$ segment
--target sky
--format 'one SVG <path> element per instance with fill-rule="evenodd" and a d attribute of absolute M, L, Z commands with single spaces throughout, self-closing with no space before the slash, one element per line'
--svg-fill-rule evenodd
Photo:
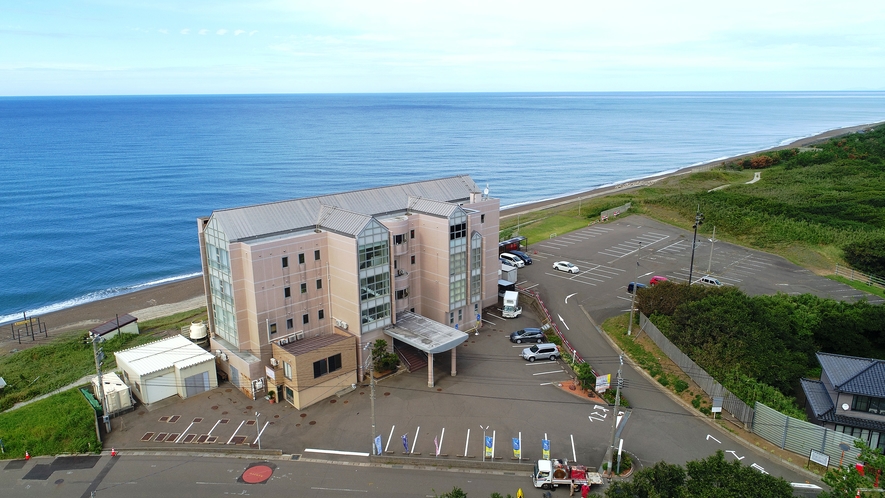
<path fill-rule="evenodd" d="M 740 2 L 660 0 L 503 1 L 291 0 L 181 0 L 0 0 L 0 96 L 75 95 L 316 93 L 700 91 L 800 91 L 885 90 L 885 0 L 748 0 Z"/>

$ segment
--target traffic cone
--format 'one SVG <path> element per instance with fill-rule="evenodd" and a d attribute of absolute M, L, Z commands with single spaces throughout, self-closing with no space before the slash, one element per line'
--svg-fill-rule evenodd
<path fill-rule="evenodd" d="M 116 457 L 117 455 L 117 454 L 116 450 L 112 447 L 111 454 L 112 457 Z"/>
<path fill-rule="evenodd" d="M 29 460 L 30 458 L 29 452 L 26 451 L 25 456 L 25 460 Z"/>

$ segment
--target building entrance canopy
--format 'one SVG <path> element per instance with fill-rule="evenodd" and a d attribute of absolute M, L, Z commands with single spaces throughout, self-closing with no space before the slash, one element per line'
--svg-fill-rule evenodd
<path fill-rule="evenodd" d="M 396 323 L 384 331 L 388 336 L 401 341 L 429 354 L 435 354 L 451 350 L 467 340 L 468 334 L 420 315 L 410 312 L 403 312 L 396 315 Z"/>

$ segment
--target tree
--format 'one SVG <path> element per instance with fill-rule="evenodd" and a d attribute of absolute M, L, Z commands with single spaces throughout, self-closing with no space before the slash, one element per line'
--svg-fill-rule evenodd
<path fill-rule="evenodd" d="M 872 449 L 861 440 L 855 440 L 854 446 L 860 450 L 859 460 L 863 462 L 865 470 L 864 475 L 860 474 L 855 467 L 840 467 L 829 469 L 823 478 L 824 482 L 831 487 L 832 491 L 819 494 L 819 498 L 855 498 L 858 489 L 873 488 L 877 485 L 881 487 L 882 474 L 885 473 L 885 457 L 879 448 Z M 861 493 L 862 497 L 872 496 L 881 497 L 883 493 Z"/>
<path fill-rule="evenodd" d="M 439 495 L 433 494 L 438 498 L 467 498 L 467 494 L 464 491 L 457 487 L 453 487 L 452 491 Z"/>
<path fill-rule="evenodd" d="M 727 462 L 722 451 L 717 451 L 714 455 L 702 460 L 687 462 L 685 469 L 679 465 L 660 462 L 649 468 L 636 472 L 631 482 L 616 482 L 607 489 L 605 494 L 607 498 L 712 498 L 726 497 L 759 498 L 788 498 L 793 496 L 791 486 L 785 480 L 761 473 L 742 465 L 739 461 Z"/>

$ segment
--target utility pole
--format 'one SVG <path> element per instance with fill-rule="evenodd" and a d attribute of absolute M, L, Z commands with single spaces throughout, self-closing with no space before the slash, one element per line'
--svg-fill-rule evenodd
<path fill-rule="evenodd" d="M 696 213 L 695 222 L 693 227 L 694 229 L 694 234 L 692 246 L 692 250 L 688 283 L 690 286 L 692 282 L 693 262 L 695 254 L 697 231 L 698 227 L 703 223 L 704 216 L 699 210 L 699 204 Z"/>
<path fill-rule="evenodd" d="M 614 460 L 616 432 L 618 419 L 620 396 L 620 390 L 622 382 L 621 378 L 623 362 L 623 353 L 619 357 L 620 363 L 617 375 L 616 394 L 613 416 L 610 452 L 608 463 L 608 469 L 614 476 L 614 471 L 613 464 Z"/>
<path fill-rule="evenodd" d="M 380 454 L 377 449 L 375 442 L 376 438 L 375 400 L 375 391 L 374 364 L 373 351 L 370 349 L 371 343 L 369 343 L 364 347 L 364 351 L 368 351 L 368 355 L 366 360 L 368 364 L 370 379 L 370 402 L 371 410 L 370 408 L 371 416 L 371 443 L 372 449 L 371 454 L 376 455 Z"/>
<path fill-rule="evenodd" d="M 713 228 L 711 241 L 711 245 L 710 258 L 709 260 L 707 273 L 709 274 L 711 271 L 712 260 L 713 254 L 713 246 L 715 242 L 715 225 Z"/>
<path fill-rule="evenodd" d="M 636 293 L 638 285 L 638 279 L 634 281 L 633 290 L 631 298 L 631 305 L 630 316 L 627 334 L 629 337 L 632 333 L 632 328 L 634 319 L 635 301 Z M 641 249 L 641 240 L 639 243 L 639 249 L 637 253 L 637 269 L 640 265 L 639 260 L 641 256 L 639 252 Z"/>
<path fill-rule="evenodd" d="M 261 432 L 260 427 L 259 416 L 260 418 L 260 413 L 256 411 L 255 414 L 256 418 L 256 422 L 257 438 L 256 438 L 258 446 L 258 449 L 261 450 L 261 443 L 260 438 Z"/>
<path fill-rule="evenodd" d="M 103 350 L 99 347 L 99 343 L 103 341 L 100 335 L 93 335 L 92 343 L 93 343 L 94 358 L 97 372 L 99 392 L 100 401 L 103 413 L 103 420 L 105 423 L 107 433 L 111 433 L 111 426 L 108 411 L 108 405 L 103 386 L 102 371 L 102 367 L 105 356 Z"/>

